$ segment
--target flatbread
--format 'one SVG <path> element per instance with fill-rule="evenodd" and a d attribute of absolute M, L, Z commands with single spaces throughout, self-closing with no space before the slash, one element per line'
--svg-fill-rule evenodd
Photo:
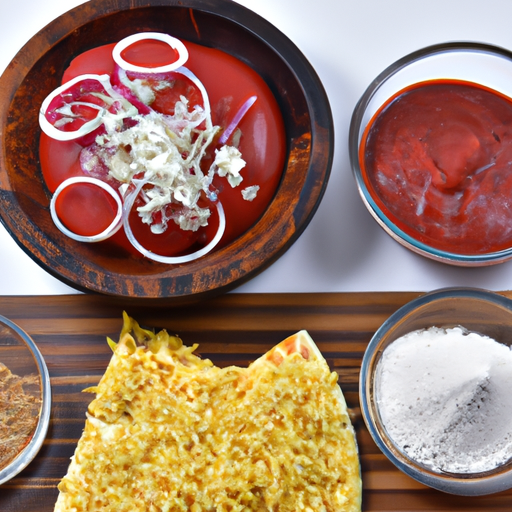
<path fill-rule="evenodd" d="M 186 347 L 179 338 L 162 331 L 156 334 L 142 329 L 126 315 L 125 324 L 118 343 L 110 341 L 114 354 L 98 386 L 88 390 L 97 394 L 88 409 L 85 427 L 66 475 L 61 482 L 55 512 L 106 511 L 124 512 L 143 511 L 213 511 L 224 512 L 245 511 L 306 512 L 359 511 L 361 506 L 361 483 L 359 461 L 355 437 L 335 372 L 331 372 L 325 360 L 305 330 L 285 340 L 246 368 L 234 367 L 220 368 L 194 354 L 197 346 Z"/>

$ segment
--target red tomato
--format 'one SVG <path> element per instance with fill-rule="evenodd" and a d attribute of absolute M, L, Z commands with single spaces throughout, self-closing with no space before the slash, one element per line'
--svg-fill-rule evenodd
<path fill-rule="evenodd" d="M 242 171 L 243 181 L 238 187 L 232 188 L 225 178 L 215 177 L 214 184 L 219 192 L 219 199 L 223 206 L 226 218 L 226 231 L 218 247 L 228 244 L 242 234 L 255 223 L 265 210 L 272 199 L 280 182 L 284 164 L 286 141 L 284 125 L 277 102 L 263 79 L 251 68 L 237 59 L 223 52 L 184 41 L 189 53 L 189 59 L 186 65 L 201 81 L 208 92 L 211 106 L 213 123 L 226 128 L 240 108 L 249 97 L 256 95 L 257 99 L 238 125 L 239 131 L 232 136 L 239 140 L 239 148 L 247 165 Z M 46 182 L 51 192 L 66 177 L 82 173 L 79 162 L 80 146 L 76 143 L 66 143 L 54 141 L 43 135 L 40 147 L 41 165 Z M 154 235 L 137 231 L 141 244 L 159 254 L 167 254 L 170 247 L 183 247 L 195 243 L 194 247 L 208 243 L 216 233 L 216 208 L 212 207 L 211 223 L 208 227 L 199 231 L 192 241 L 189 233 L 172 229 L 168 236 Z M 63 82 L 85 73 L 101 74 L 114 72 L 115 65 L 111 55 L 114 45 L 110 44 L 85 52 L 73 60 L 63 76 Z M 175 89 L 159 91 L 152 107 L 166 114 L 173 110 L 176 96 L 184 91 L 189 98 L 189 106 L 198 103 L 199 91 L 187 80 L 182 79 L 176 74 Z M 260 187 L 256 198 L 252 201 L 243 200 L 241 191 L 252 184 Z M 209 166 L 214 156 L 214 145 L 205 159 L 205 167 Z M 132 229 L 139 230 L 135 220 Z"/>
<path fill-rule="evenodd" d="M 86 236 L 92 236 L 101 233 L 108 228 L 113 221 L 117 213 L 117 205 L 113 198 L 107 192 L 92 184 L 86 183 L 78 183 L 66 187 L 58 196 L 55 205 L 56 211 L 63 224 L 71 231 L 79 235 Z"/>
<path fill-rule="evenodd" d="M 101 46 L 83 53 L 71 61 L 70 65 L 65 71 L 62 78 L 62 83 L 65 83 L 75 77 L 84 74 L 106 74 L 110 75 L 114 72 L 115 64 L 114 60 L 112 58 L 112 52 L 116 43 L 112 44 Z"/>
<path fill-rule="evenodd" d="M 81 145 L 75 141 L 58 141 L 48 136 L 43 132 L 40 141 L 40 158 L 42 171 L 44 179 L 49 190 L 53 193 L 60 184 L 65 180 L 71 177 L 84 175 L 79 161 L 81 149 L 83 149 Z"/>
<path fill-rule="evenodd" d="M 154 109 L 165 114 L 173 115 L 176 102 L 183 96 L 187 98 L 189 102 L 189 112 L 197 105 L 203 107 L 202 95 L 199 90 L 190 80 L 179 73 L 167 73 L 164 75 L 159 75 L 156 77 L 147 76 L 145 81 L 151 86 L 155 94 L 155 99 L 151 106 Z M 158 87 L 162 81 L 169 82 L 172 86 L 162 88 Z M 137 76 L 128 72 L 128 76 Z"/>
<path fill-rule="evenodd" d="M 218 50 L 186 43 L 190 56 L 186 66 L 193 70 L 208 92 L 212 108 L 213 123 L 225 128 L 248 98 L 256 94 L 257 99 L 238 125 L 241 132 L 239 148 L 247 164 L 241 173 L 244 179 L 238 187 L 232 188 L 225 178 L 215 177 L 214 184 L 219 190 L 219 199 L 222 203 L 226 217 L 226 231 L 218 247 L 224 246 L 242 234 L 258 220 L 272 199 L 279 184 L 284 164 L 286 144 L 284 125 L 278 105 L 271 91 L 261 77 L 253 70 L 234 57 Z M 260 188 L 254 201 L 246 201 L 241 194 L 242 189 L 255 184 Z M 216 69 L 212 72 L 212 61 Z"/>
<path fill-rule="evenodd" d="M 179 57 L 179 53 L 166 42 L 153 39 L 142 39 L 131 44 L 121 52 L 121 56 L 125 61 L 138 66 L 145 67 L 154 67 L 164 66 L 171 63 L 175 63 Z"/>

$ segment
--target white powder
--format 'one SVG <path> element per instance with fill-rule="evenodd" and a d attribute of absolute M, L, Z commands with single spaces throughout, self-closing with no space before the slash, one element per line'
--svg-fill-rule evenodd
<path fill-rule="evenodd" d="M 398 339 L 385 349 L 377 368 L 376 383 L 376 398 L 382 421 L 393 442 L 414 460 L 437 471 L 456 473 L 471 473 L 488 471 L 504 463 L 512 457 L 512 352 L 508 347 L 488 337 L 468 332 L 462 328 L 442 329 L 433 327 L 427 330 L 415 331 Z"/>

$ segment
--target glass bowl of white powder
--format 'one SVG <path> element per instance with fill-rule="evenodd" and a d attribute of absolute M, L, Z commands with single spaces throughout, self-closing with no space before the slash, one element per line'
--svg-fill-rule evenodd
<path fill-rule="evenodd" d="M 446 288 L 420 296 L 399 309 L 378 329 L 368 346 L 363 359 L 360 380 L 360 398 L 363 417 L 371 435 L 379 448 L 400 470 L 425 485 L 452 494 L 471 496 L 490 494 L 512 488 L 512 305 L 512 301 L 502 295 L 472 288 Z"/>

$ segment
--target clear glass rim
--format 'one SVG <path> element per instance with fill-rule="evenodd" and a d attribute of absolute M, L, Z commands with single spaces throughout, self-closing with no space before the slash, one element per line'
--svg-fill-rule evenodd
<path fill-rule="evenodd" d="M 40 376 L 41 382 L 41 393 L 42 403 L 38 423 L 31 440 L 12 462 L 0 471 L 0 485 L 11 479 L 23 470 L 32 461 L 39 451 L 43 444 L 48 430 L 51 410 L 51 386 L 49 374 L 46 364 L 42 355 L 32 338 L 22 329 L 16 324 L 4 316 L 0 315 L 0 322 L 8 327 L 18 335 L 23 341 L 32 354 Z"/>
<path fill-rule="evenodd" d="M 373 440 L 386 457 L 399 469 L 407 475 L 424 484 L 441 491 L 459 495 L 474 496 L 495 493 L 512 488 L 512 467 L 509 462 L 507 468 L 500 467 L 485 473 L 462 474 L 440 473 L 419 464 L 405 455 L 393 444 L 391 440 L 382 436 L 383 427 L 379 428 L 376 424 L 377 408 L 371 399 L 374 379 L 374 373 L 377 363 L 376 359 L 381 347 L 381 340 L 391 328 L 402 319 L 421 306 L 440 300 L 466 298 L 482 300 L 504 308 L 512 312 L 512 300 L 502 295 L 483 289 L 467 287 L 445 287 L 419 296 L 402 306 L 384 321 L 370 340 L 362 359 L 359 386 L 360 405 L 363 419 Z"/>
<path fill-rule="evenodd" d="M 512 258 L 512 248 L 484 254 L 463 254 L 440 250 L 417 240 L 396 226 L 385 214 L 372 197 L 364 182 L 359 162 L 359 137 L 364 115 L 372 99 L 381 86 L 401 70 L 416 62 L 436 55 L 463 51 L 466 52 L 487 54 L 500 57 L 512 61 L 512 52 L 504 48 L 482 42 L 464 41 L 453 41 L 428 46 L 410 53 L 396 61 L 386 68 L 372 81 L 358 101 L 355 107 L 350 121 L 348 141 L 349 145 L 349 157 L 352 170 L 360 195 L 365 205 L 374 218 L 388 234 L 402 243 L 406 247 L 427 257 L 433 257 L 438 260 L 465 265 L 488 263 L 497 263 Z"/>

